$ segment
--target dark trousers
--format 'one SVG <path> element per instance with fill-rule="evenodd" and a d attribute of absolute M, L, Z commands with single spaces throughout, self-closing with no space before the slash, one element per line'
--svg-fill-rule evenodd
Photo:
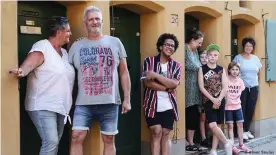
<path fill-rule="evenodd" d="M 200 116 L 199 118 L 200 115 L 198 107 L 198 105 L 192 105 L 194 106 L 187 107 L 185 113 L 186 117 L 185 115 L 186 123 L 186 128 L 189 130 L 196 130 L 199 126 L 199 120 Z"/>
<path fill-rule="evenodd" d="M 244 132 L 248 132 L 250 127 L 251 122 L 253 117 L 256 105 L 258 97 L 259 88 L 257 85 L 256 87 L 248 88 L 244 88 L 246 89 L 242 92 L 241 97 L 242 111 L 243 109 L 244 122 L 243 126 L 244 128 Z"/>

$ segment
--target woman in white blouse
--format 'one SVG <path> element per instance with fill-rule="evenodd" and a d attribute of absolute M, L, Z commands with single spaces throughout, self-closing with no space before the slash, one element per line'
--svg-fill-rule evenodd
<path fill-rule="evenodd" d="M 55 17 L 48 24 L 49 35 L 48 39 L 40 40 L 33 45 L 26 58 L 19 68 L 12 69 L 10 72 L 19 77 L 23 77 L 27 76 L 27 91 L 25 101 L 25 107 L 42 140 L 42 144 L 39 155 L 57 155 L 59 141 L 61 138 L 66 121 L 70 120 L 69 113 L 72 103 L 72 90 L 74 82 L 75 73 L 73 67 L 68 62 L 68 55 L 66 50 L 61 47 L 65 44 L 68 43 L 71 33 L 68 19 L 64 17 Z"/>

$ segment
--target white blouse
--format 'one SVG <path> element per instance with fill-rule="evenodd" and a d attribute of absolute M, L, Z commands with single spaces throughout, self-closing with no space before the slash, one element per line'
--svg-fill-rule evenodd
<path fill-rule="evenodd" d="M 44 56 L 44 60 L 43 64 L 38 67 L 28 74 L 27 80 L 27 91 L 25 101 L 25 109 L 29 111 L 46 110 L 54 112 L 61 114 L 65 116 L 64 122 L 65 124 L 68 118 L 71 124 L 71 120 L 68 114 L 72 105 L 72 91 L 74 83 L 75 74 L 74 69 L 68 62 L 68 55 L 66 50 L 62 48 L 62 57 L 58 54 L 50 42 L 47 39 L 36 42 L 33 46 L 29 53 L 36 51 L 41 51 Z"/>

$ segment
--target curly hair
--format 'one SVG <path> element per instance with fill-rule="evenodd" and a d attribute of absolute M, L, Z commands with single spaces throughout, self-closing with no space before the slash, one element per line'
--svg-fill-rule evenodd
<path fill-rule="evenodd" d="M 204 35 L 201 31 L 197 30 L 194 26 L 192 29 L 188 30 L 187 31 L 187 37 L 185 41 L 185 43 L 191 43 L 189 42 L 193 39 L 196 40 L 205 36 Z"/>
<path fill-rule="evenodd" d="M 166 39 L 171 39 L 173 40 L 175 44 L 175 49 L 174 47 L 175 51 L 176 51 L 179 46 L 179 42 L 175 35 L 169 33 L 165 33 L 161 35 L 160 36 L 157 41 L 156 46 L 156 47 L 159 53 L 160 51 L 161 53 L 160 46 L 164 45 Z"/>
<path fill-rule="evenodd" d="M 252 37 L 247 37 L 243 39 L 242 42 L 242 46 L 244 50 L 246 44 L 248 43 L 252 44 L 254 50 L 255 48 L 256 43 L 254 38 Z"/>

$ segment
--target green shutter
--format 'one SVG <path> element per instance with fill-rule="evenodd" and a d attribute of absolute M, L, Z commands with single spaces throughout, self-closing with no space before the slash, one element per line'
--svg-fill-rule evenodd
<path fill-rule="evenodd" d="M 267 56 L 266 63 L 266 68 L 265 66 L 266 72 L 266 81 L 276 81 L 276 45 L 276 20 L 266 20 L 266 58 Z"/>

